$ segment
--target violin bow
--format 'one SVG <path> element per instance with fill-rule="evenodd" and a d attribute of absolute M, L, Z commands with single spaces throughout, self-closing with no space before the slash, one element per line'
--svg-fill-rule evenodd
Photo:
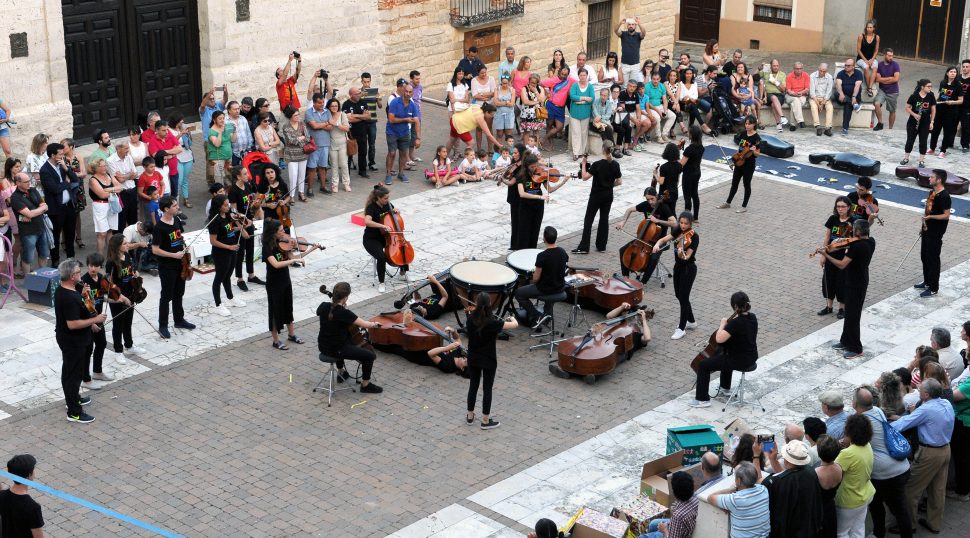
<path fill-rule="evenodd" d="M 913 244 L 907 253 L 903 258 L 899 264 L 894 272 L 898 272 L 905 261 L 915 248 L 916 245 L 918 244 L 922 237 L 922 233 L 920 233 L 917 238 L 917 239 Z"/>

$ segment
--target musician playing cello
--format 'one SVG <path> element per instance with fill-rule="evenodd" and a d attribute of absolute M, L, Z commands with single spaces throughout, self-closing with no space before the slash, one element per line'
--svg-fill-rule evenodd
<path fill-rule="evenodd" d="M 635 352 L 647 347 L 652 338 L 652 334 L 648 322 L 648 315 L 646 310 L 641 308 L 636 317 L 622 322 L 623 323 L 632 325 L 632 341 L 633 345 L 632 349 L 621 357 L 621 362 L 631 360 Z M 629 303 L 624 302 L 619 306 L 606 314 L 607 320 L 614 319 L 628 313 L 634 307 Z M 550 370 L 552 374 L 563 379 L 571 377 L 570 373 L 563 370 L 556 364 L 550 364 Z M 590 329 L 591 333 L 601 332 L 605 331 L 608 327 L 604 321 L 593 325 Z"/>
<path fill-rule="evenodd" d="M 695 399 L 688 404 L 692 407 L 711 407 L 709 388 L 711 372 L 720 370 L 720 388 L 718 395 L 725 394 L 730 391 L 733 370 L 746 369 L 755 364 L 758 358 L 757 342 L 758 324 L 756 316 L 750 312 L 751 307 L 748 296 L 744 292 L 738 291 L 731 296 L 731 304 L 734 314 L 729 318 L 722 318 L 714 339 L 721 347 L 721 352 L 698 363 Z"/>
<path fill-rule="evenodd" d="M 643 193 L 644 201 L 626 210 L 623 221 L 615 225 L 618 230 L 622 230 L 632 214 L 638 212 L 644 214 L 644 219 L 657 224 L 661 227 L 661 236 L 666 235 L 668 229 L 676 225 L 676 220 L 673 212 L 668 204 L 660 204 L 656 189 L 648 186 Z M 641 274 L 640 281 L 646 283 L 656 267 L 662 253 L 652 253 L 645 271 Z M 635 239 L 620 248 L 619 252 L 621 264 L 621 272 L 623 276 L 629 276 L 631 269 L 623 263 L 624 254 L 627 248 L 635 244 Z"/>
<path fill-rule="evenodd" d="M 383 224 L 383 219 L 390 212 L 395 210 L 390 201 L 390 194 L 388 189 L 382 185 L 377 184 L 368 195 L 365 207 L 365 230 L 363 236 L 363 245 L 366 251 L 375 259 L 379 285 L 378 290 L 381 294 L 386 291 L 385 282 L 387 259 L 385 252 L 386 241 L 384 232 L 392 232 L 389 226 Z M 400 269 L 400 276 L 401 280 L 407 280 L 408 265 L 403 265 Z"/>

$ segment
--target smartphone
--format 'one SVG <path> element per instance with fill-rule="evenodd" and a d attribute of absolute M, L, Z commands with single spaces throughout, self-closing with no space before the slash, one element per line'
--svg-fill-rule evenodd
<path fill-rule="evenodd" d="M 774 434 L 759 434 L 757 438 L 758 442 L 761 443 L 763 452 L 770 452 L 774 450 L 776 445 L 775 440 Z"/>
<path fill-rule="evenodd" d="M 221 85 L 223 86 L 218 86 L 214 87 L 214 91 L 219 92 L 224 92 L 225 90 L 225 85 Z"/>

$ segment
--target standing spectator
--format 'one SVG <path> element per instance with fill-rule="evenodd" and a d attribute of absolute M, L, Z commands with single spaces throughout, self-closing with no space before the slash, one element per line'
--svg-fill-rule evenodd
<path fill-rule="evenodd" d="M 16 124 L 12 120 L 12 114 L 10 109 L 3 99 L 0 99 L 0 149 L 2 149 L 5 158 L 11 158 L 13 154 L 10 146 L 9 125 Z"/>
<path fill-rule="evenodd" d="M 917 83 L 916 88 L 911 96 L 907 99 L 905 110 L 908 116 L 906 128 L 907 136 L 904 148 L 905 155 L 900 164 L 905 165 L 909 163 L 912 150 L 917 138 L 919 142 L 918 150 L 920 155 L 917 167 L 923 168 L 925 161 L 925 156 L 927 152 L 927 140 L 929 132 L 933 127 L 936 113 L 936 100 L 932 90 L 932 83 L 927 79 L 920 79 Z"/>
<path fill-rule="evenodd" d="M 189 200 L 189 182 L 194 161 L 194 157 L 192 153 L 192 134 L 194 131 L 194 126 L 186 127 L 183 120 L 176 125 L 175 130 L 178 135 L 179 143 L 181 150 L 177 155 L 176 164 L 178 172 L 180 194 L 187 209 L 193 207 Z M 245 118 L 240 118 L 244 120 L 241 124 L 237 124 L 236 136 L 248 136 L 251 145 L 252 138 L 248 123 L 245 123 Z M 136 219 L 128 224 L 132 224 L 138 220 Z"/>
<path fill-rule="evenodd" d="M 696 498 L 693 480 L 689 474 L 683 471 L 677 471 L 670 477 L 671 489 L 675 502 L 672 507 L 670 519 L 655 519 L 649 523 L 648 532 L 640 538 L 692 538 L 695 529 L 700 499 Z"/>
<path fill-rule="evenodd" d="M 327 187 L 327 170 L 330 166 L 330 132 L 334 129 L 330 122 L 330 112 L 324 105 L 324 98 L 322 93 L 315 93 L 312 98 L 313 106 L 309 108 L 303 116 L 312 139 L 317 146 L 317 150 L 312 153 L 307 161 L 306 195 L 313 199 L 313 183 L 316 178 L 320 177 L 320 193 L 331 194 Z"/>
<path fill-rule="evenodd" d="M 511 81 L 512 74 L 515 69 L 517 64 L 515 60 L 515 48 L 509 45 L 505 50 L 505 59 L 499 65 L 498 72 L 499 78 L 503 75 L 508 75 Z"/>
<path fill-rule="evenodd" d="M 843 106 L 842 127 L 842 135 L 847 136 L 853 111 L 858 111 L 861 106 L 861 89 L 863 82 L 863 77 L 855 68 L 855 63 L 853 59 L 849 58 L 845 60 L 845 68 L 837 74 L 835 87 L 837 94 L 837 102 Z"/>
<path fill-rule="evenodd" d="M 275 123 L 268 114 L 261 114 L 257 116 L 258 124 L 252 134 L 256 150 L 265 153 L 271 163 L 275 165 L 279 163 L 282 144 L 276 131 L 276 127 Z"/>
<path fill-rule="evenodd" d="M 143 142 L 141 138 L 141 129 L 135 125 L 128 128 L 130 154 L 135 166 L 136 177 L 141 175 L 145 170 L 141 164 L 145 157 L 149 156 L 147 143 Z"/>
<path fill-rule="evenodd" d="M 456 68 L 452 78 L 446 88 L 449 115 L 462 111 L 468 108 L 471 98 L 468 86 L 464 80 L 464 72 L 460 68 Z"/>
<path fill-rule="evenodd" d="M 762 481 L 762 485 L 768 490 L 771 536 L 781 538 L 786 537 L 815 538 L 821 526 L 823 516 L 822 493 L 817 474 L 810 466 L 811 460 L 804 443 L 795 441 L 784 444 L 780 450 L 773 450 L 765 453 L 771 460 L 775 459 L 776 452 L 782 455 L 785 470 L 768 476 Z"/>
<path fill-rule="evenodd" d="M 235 137 L 232 141 L 232 154 L 231 165 L 234 166 L 241 164 L 243 158 L 252 150 L 254 142 L 253 135 L 249 128 L 248 120 L 240 113 L 240 106 L 236 101 L 231 101 L 228 105 L 228 116 L 227 123 L 233 124 Z M 273 161 L 274 164 L 279 161 Z"/>
<path fill-rule="evenodd" d="M 874 79 L 879 85 L 873 105 L 877 123 L 872 130 L 878 131 L 883 129 L 883 122 L 882 109 L 884 105 L 888 116 L 888 128 L 892 130 L 895 120 L 899 91 L 900 65 L 893 59 L 894 53 L 890 47 L 884 50 L 884 61 L 879 62 L 874 75 Z"/>
<path fill-rule="evenodd" d="M 874 461 L 873 451 L 869 443 L 872 438 L 873 430 L 869 420 L 859 415 L 853 415 L 846 420 L 845 437 L 849 446 L 841 451 L 834 462 L 842 468 L 843 477 L 835 498 L 837 521 L 837 537 L 864 538 L 867 508 L 875 492 L 874 488 L 870 481 Z"/>
<path fill-rule="evenodd" d="M 835 501 L 835 497 L 843 478 L 843 470 L 835 461 L 841 449 L 838 441 L 827 434 L 821 434 L 817 439 L 817 448 L 821 464 L 815 470 L 822 493 L 822 510 L 823 516 L 818 538 L 835 538 L 837 531 L 837 517 Z"/>
<path fill-rule="evenodd" d="M 0 534 L 14 538 L 28 537 L 41 538 L 45 535 L 42 529 L 44 522 L 41 506 L 28 493 L 28 486 L 15 480 L 13 485 L 8 489 L 0 490 Z M 9 473 L 28 480 L 34 480 L 36 461 L 29 453 L 15 456 L 8 461 L 6 468 Z"/>
<path fill-rule="evenodd" d="M 763 101 L 770 106 L 775 120 L 778 132 L 783 131 L 783 127 L 788 124 L 781 107 L 785 103 L 786 85 L 786 74 L 780 70 L 780 62 L 776 59 L 771 59 L 769 70 L 760 72 L 760 94 Z"/>
<path fill-rule="evenodd" d="M 557 48 L 558 49 L 554 49 L 552 61 L 547 65 L 548 77 L 555 77 L 559 73 L 560 69 L 564 67 L 568 69 L 569 65 L 565 62 L 562 50 Z"/>
<path fill-rule="evenodd" d="M 21 255 L 21 274 L 29 273 L 36 254 L 39 254 L 37 268 L 45 266 L 50 255 L 50 247 L 45 229 L 44 215 L 48 210 L 48 206 L 36 188 L 30 187 L 31 181 L 27 173 L 22 172 L 13 176 L 16 189 L 10 198 L 9 204 L 18 220 L 18 228 L 22 250 Z"/>
<path fill-rule="evenodd" d="M 965 366 L 963 358 L 957 350 L 951 344 L 951 336 L 949 331 L 943 327 L 935 327 L 931 330 L 930 339 L 930 347 L 937 352 L 940 364 L 946 371 L 949 379 L 955 380 L 963 373 Z"/>
<path fill-rule="evenodd" d="M 831 390 L 818 394 L 818 400 L 821 405 L 821 410 L 826 417 L 825 421 L 826 427 L 826 433 L 837 440 L 840 440 L 843 436 L 843 432 L 846 421 L 850 415 L 844 408 L 844 403 L 842 394 L 837 391 Z"/>
<path fill-rule="evenodd" d="M 512 85 L 516 93 L 516 96 L 521 96 L 522 89 L 527 85 L 532 75 L 531 69 L 532 65 L 532 59 L 528 56 L 523 56 L 519 61 L 517 67 L 512 73 Z"/>
<path fill-rule="evenodd" d="M 872 86 L 876 75 L 878 62 L 877 57 L 880 47 L 880 37 L 876 34 L 875 21 L 870 19 L 866 24 L 863 33 L 858 36 L 856 45 L 857 51 L 857 59 L 862 67 L 864 72 L 864 80 L 867 90 L 868 97 L 873 97 L 874 93 Z"/>
<path fill-rule="evenodd" d="M 597 84 L 598 82 L 597 72 L 591 66 L 587 66 L 587 56 L 584 52 L 577 53 L 576 64 L 570 67 L 570 79 L 578 80 L 579 76 L 578 75 L 580 69 L 587 69 L 587 80 L 593 84 Z"/>
<path fill-rule="evenodd" d="M 597 79 L 600 84 L 606 84 L 610 85 L 617 84 L 623 85 L 623 75 L 618 65 L 618 58 L 616 52 L 612 51 L 607 53 L 604 65 L 599 67 L 597 71 Z"/>
<path fill-rule="evenodd" d="M 803 444 L 808 455 L 808 465 L 812 468 L 818 467 L 820 461 L 816 449 L 806 438 L 805 430 L 801 425 L 794 423 L 790 423 L 785 426 L 783 433 L 783 439 L 786 444 L 795 442 L 799 442 Z M 785 469 L 784 459 L 780 454 L 776 454 L 776 458 L 771 458 L 767 461 L 774 473 L 780 472 Z"/>
<path fill-rule="evenodd" d="M 828 67 L 827 63 L 820 63 L 818 70 L 810 75 L 810 80 L 809 103 L 813 121 L 817 136 L 823 135 L 823 128 L 825 136 L 833 136 L 831 131 L 833 110 L 832 98 L 834 89 L 834 82 L 832 77 L 827 71 Z M 819 111 L 824 108 L 825 116 L 824 128 L 819 121 Z"/>
<path fill-rule="evenodd" d="M 466 55 L 459 62 L 457 68 L 463 72 L 463 79 L 467 85 L 470 85 L 471 79 L 480 73 L 481 68 L 485 67 L 485 65 L 478 57 L 478 48 L 475 46 L 471 46 L 467 51 Z"/>
<path fill-rule="evenodd" d="M 956 67 L 948 67 L 940 84 L 937 94 L 937 113 L 939 117 L 935 122 L 931 134 L 928 154 L 934 155 L 941 130 L 943 134 L 943 139 L 938 157 L 945 158 L 947 149 L 953 147 L 958 122 L 960 118 L 960 109 L 965 98 L 958 80 Z"/>
<path fill-rule="evenodd" d="M 105 129 L 97 129 L 92 139 L 96 149 L 89 155 L 88 159 L 92 160 L 96 158 L 100 158 L 107 160 L 114 151 L 112 147 L 110 134 Z M 80 169 L 86 170 L 82 158 Z M 61 144 L 67 146 L 62 139 Z M 73 156 L 73 151 L 67 155 Z M 74 144 L 70 144 L 73 150 Z"/>
<path fill-rule="evenodd" d="M 500 77 L 500 87 L 496 90 L 492 102 L 496 109 L 496 113 L 493 119 L 492 129 L 495 137 L 502 139 L 513 134 L 515 130 L 515 109 L 516 95 L 514 90 L 511 85 L 511 75 L 503 73 Z M 499 148 L 494 148 L 496 152 Z"/>
<path fill-rule="evenodd" d="M 225 183 L 226 171 L 231 165 L 232 151 L 232 142 L 235 137 L 234 124 L 227 124 L 225 114 L 217 110 L 213 115 L 211 127 L 206 132 L 206 149 L 207 161 L 212 163 L 213 169 L 218 172 L 218 182 Z"/>
<path fill-rule="evenodd" d="M 202 132 L 207 132 L 211 125 L 214 112 L 219 111 L 225 112 L 228 100 L 228 90 L 227 85 L 223 85 L 222 90 L 223 93 L 221 101 L 217 101 L 215 97 L 216 87 L 213 86 L 210 91 L 204 94 L 198 110 L 200 115 L 200 120 Z"/>
<path fill-rule="evenodd" d="M 301 70 L 301 58 L 298 53 L 294 52 L 289 54 L 288 59 L 284 67 L 276 69 L 275 75 L 276 79 L 276 91 L 281 111 L 285 109 L 287 105 L 291 105 L 298 110 L 301 106 L 296 86 Z M 294 75 L 290 76 L 290 69 L 295 58 L 296 64 Z M 264 111 L 257 108 L 257 113 Z"/>
<path fill-rule="evenodd" d="M 29 153 L 26 159 L 24 171 L 30 175 L 31 183 L 31 187 L 39 186 L 39 173 L 41 168 L 47 160 L 46 154 L 46 150 L 48 143 L 48 136 L 41 133 L 34 136 L 31 143 Z"/>
<path fill-rule="evenodd" d="M 92 203 L 92 212 L 94 228 L 97 240 L 97 253 L 106 253 L 107 241 L 112 231 L 119 231 L 118 214 L 110 212 L 109 199 L 110 195 L 119 193 L 124 189 L 109 173 L 107 164 L 104 159 L 98 158 L 90 162 L 89 169 L 92 175 L 89 181 L 89 192 Z"/>
<path fill-rule="evenodd" d="M 569 68 L 563 64 L 554 76 L 542 81 L 541 85 L 549 89 L 548 96 L 545 105 L 547 112 L 547 132 L 543 140 L 542 148 L 550 148 L 552 139 L 563 130 L 565 119 L 565 108 L 570 88 L 575 81 L 569 77 Z"/>
<path fill-rule="evenodd" d="M 708 497 L 708 503 L 728 511 L 731 515 L 730 520 L 731 524 L 730 537 L 735 538 L 745 537 L 752 538 L 767 538 L 770 532 L 769 495 L 767 489 L 761 484 L 757 483 L 758 477 L 758 470 L 751 462 L 743 461 L 735 469 L 735 488 L 712 493 Z"/>
<path fill-rule="evenodd" d="M 488 75 L 487 68 L 483 64 L 474 78 L 470 80 L 471 105 L 477 105 L 492 101 L 496 90 L 496 84 L 494 78 Z M 475 135 L 476 141 L 476 150 L 482 148 L 481 140 L 482 132 L 480 129 L 476 129 Z"/>
<path fill-rule="evenodd" d="M 869 507 L 869 513 L 873 522 L 873 534 L 878 537 L 886 537 L 885 514 L 887 507 L 897 521 L 898 533 L 907 538 L 912 537 L 912 524 L 905 494 L 906 485 L 910 478 L 910 462 L 906 459 L 898 460 L 890 456 L 885 441 L 885 428 L 890 427 L 884 412 L 878 407 L 874 406 L 874 395 L 869 388 L 863 386 L 856 389 L 853 398 L 853 406 L 856 414 L 869 420 L 873 433 L 870 443 L 873 451 L 873 465 L 871 479 L 875 492 Z"/>
<path fill-rule="evenodd" d="M 572 85 L 569 91 L 569 139 L 573 161 L 587 154 L 589 122 L 592 111 L 592 104 L 595 97 L 594 88 L 589 82 L 587 69 L 583 66 L 578 72 L 578 82 Z"/>
<path fill-rule="evenodd" d="M 621 56 L 620 60 L 622 76 L 624 81 L 645 82 L 639 70 L 640 62 L 640 49 L 644 34 L 639 17 L 632 18 L 628 17 L 619 23 L 615 31 L 620 40 L 621 50 Z"/>
<path fill-rule="evenodd" d="M 953 403 L 955 415 L 954 429 L 951 440 L 953 446 L 951 454 L 954 462 L 955 474 L 955 483 L 954 492 L 947 492 L 947 497 L 963 503 L 970 502 L 970 377 L 964 377 L 958 386 L 953 387 Z M 968 323 L 964 323 L 965 331 Z"/>
<path fill-rule="evenodd" d="M 76 146 L 76 142 L 70 138 L 66 138 L 59 141 L 64 148 L 64 163 L 77 175 L 81 182 L 81 186 L 78 191 L 77 198 L 84 199 L 85 195 L 83 187 L 85 179 L 88 177 L 88 168 L 83 157 L 77 154 L 75 150 Z M 83 250 L 86 246 L 82 238 L 82 231 L 81 214 L 84 210 L 86 206 L 86 201 L 77 204 L 77 210 L 75 218 L 75 244 Z M 108 137 L 108 153 L 115 151 L 110 146 L 110 137 Z M 91 154 L 102 154 L 102 151 L 97 150 Z"/>
<path fill-rule="evenodd" d="M 155 127 L 154 134 L 148 142 L 148 150 L 150 155 L 156 156 L 156 167 L 160 169 L 163 175 L 167 169 L 168 181 L 165 191 L 177 196 L 178 188 L 178 174 L 177 159 L 173 157 L 182 151 L 178 134 L 171 131 L 181 120 L 180 115 L 171 118 L 167 121 L 157 120 Z M 226 160 L 231 157 L 231 145 L 227 138 L 226 144 L 227 154 Z M 159 152 L 163 152 L 165 158 L 164 162 L 157 158 Z"/>
<path fill-rule="evenodd" d="M 275 127 L 278 122 L 274 115 L 270 110 L 270 102 L 265 98 L 261 97 L 256 99 L 255 107 L 252 115 L 249 121 L 249 127 L 251 132 L 256 130 L 260 123 L 259 114 L 265 113 L 269 119 L 270 125 Z"/>
<path fill-rule="evenodd" d="M 123 210 L 119 216 L 119 229 L 123 230 L 128 226 L 138 221 L 137 214 L 138 199 L 136 189 L 136 168 L 130 150 L 130 145 L 127 139 L 123 139 L 115 145 L 117 151 L 107 160 L 108 172 L 123 188 L 120 196 Z"/>
<path fill-rule="evenodd" d="M 342 112 L 346 114 L 351 126 L 350 135 L 357 143 L 358 151 L 357 156 L 357 163 L 358 175 L 364 178 L 368 178 L 367 167 L 367 153 L 368 145 L 367 141 L 368 133 L 368 123 L 370 116 L 365 103 L 361 98 L 361 93 L 360 89 L 351 87 L 348 92 L 349 98 L 345 100 L 341 108 Z M 355 156 L 348 156 L 348 161 Z"/>
<path fill-rule="evenodd" d="M 348 133 L 350 129 L 350 124 L 346 114 L 340 110 L 340 102 L 336 99 L 330 99 L 325 106 L 330 114 L 329 122 L 331 126 L 330 134 L 331 140 L 329 160 L 336 170 L 331 177 L 331 192 L 336 193 L 338 189 L 338 180 L 347 192 L 351 192 L 347 148 Z"/>
<path fill-rule="evenodd" d="M 410 85 L 413 89 L 412 101 L 415 105 L 417 109 L 417 116 L 420 121 L 422 115 L 421 109 L 422 107 L 423 87 L 421 84 L 421 76 L 420 72 L 416 70 L 412 70 L 409 74 Z M 408 153 L 408 166 L 412 166 L 422 161 L 422 159 L 416 155 L 416 134 L 415 130 L 411 130 L 411 135 Z M 514 109 L 515 97 L 513 93 L 512 104 Z"/>
<path fill-rule="evenodd" d="M 408 184 L 409 180 L 405 174 L 408 147 L 410 138 L 410 129 L 416 129 L 416 148 L 420 148 L 421 142 L 421 127 L 420 120 L 417 116 L 417 108 L 411 100 L 413 89 L 410 85 L 404 85 L 401 96 L 390 103 L 388 109 L 388 121 L 385 132 L 388 149 L 386 161 L 386 170 L 385 185 L 392 184 L 392 170 L 395 154 L 399 154 L 399 167 L 397 176 L 398 180 Z"/>
<path fill-rule="evenodd" d="M 249 123 L 253 120 L 255 116 L 258 112 L 254 106 L 253 98 L 248 96 L 244 96 L 241 101 L 241 108 L 240 113 Z"/>
<path fill-rule="evenodd" d="M 307 132 L 296 108 L 290 106 L 283 110 L 283 114 L 287 121 L 282 124 L 279 134 L 284 144 L 283 149 L 283 160 L 287 164 L 286 168 L 288 176 L 289 194 L 291 198 L 298 194 L 300 201 L 307 202 L 305 191 L 305 180 L 308 157 L 302 150 L 307 139 Z M 366 178 L 366 172 L 362 168 L 361 175 Z M 347 109 L 348 100 L 343 107 Z M 352 88 L 352 94 L 357 90 Z M 355 94 L 359 97 L 359 91 Z"/>
<path fill-rule="evenodd" d="M 363 125 L 366 130 L 366 138 L 362 144 L 359 138 L 358 143 L 360 155 L 366 150 L 366 170 L 373 171 L 377 171 L 375 158 L 377 129 L 377 108 L 383 108 L 382 98 L 377 88 L 371 88 L 372 79 L 370 73 L 365 72 L 360 75 L 361 83 L 360 91 L 365 106 L 369 115 L 369 119 L 363 121 Z M 365 170 L 365 164 L 364 159 L 358 158 L 358 166 L 361 171 Z"/>
<path fill-rule="evenodd" d="M 804 121 L 803 108 L 808 98 L 811 82 L 809 75 L 805 72 L 802 62 L 795 62 L 792 72 L 786 77 L 785 88 L 785 97 L 789 104 L 792 119 L 789 129 L 794 132 L 797 128 L 805 128 Z"/>
<path fill-rule="evenodd" d="M 961 139 L 960 137 L 962 152 L 967 153 L 970 149 L 970 99 L 965 99 L 961 108 Z M 966 96 L 970 91 L 970 59 L 964 59 L 961 63 L 961 74 L 959 78 L 961 90 Z"/>
<path fill-rule="evenodd" d="M 75 254 L 74 246 L 76 219 L 75 193 L 79 188 L 83 188 L 83 184 L 77 176 L 64 162 L 64 146 L 58 143 L 47 144 L 46 152 L 49 158 L 40 169 L 40 179 L 44 194 L 44 198 L 49 204 L 48 214 L 52 225 L 53 243 L 50 247 L 50 254 L 52 267 L 57 266 L 60 260 L 60 251 L 59 246 L 63 240 L 66 258 L 73 258 Z"/>
<path fill-rule="evenodd" d="M 546 120 L 539 117 L 538 109 L 545 109 L 544 105 L 546 98 L 544 87 L 540 85 L 540 80 L 538 74 L 530 74 L 526 86 L 522 88 L 519 94 L 521 104 L 520 121 L 520 130 L 524 138 L 531 134 L 538 140 L 538 132 L 546 128 Z"/>
<path fill-rule="evenodd" d="M 910 413 L 890 425 L 900 433 L 917 426 L 919 445 L 912 467 L 912 474 L 906 489 L 911 514 L 917 514 L 919 501 L 925 491 L 927 498 L 927 516 L 918 520 L 919 524 L 934 534 L 938 534 L 942 528 L 944 505 L 944 497 L 951 454 L 950 443 L 954 425 L 955 413 L 952 405 L 942 398 L 944 386 L 935 379 L 923 379 L 920 388 L 920 399 L 922 404 Z"/>

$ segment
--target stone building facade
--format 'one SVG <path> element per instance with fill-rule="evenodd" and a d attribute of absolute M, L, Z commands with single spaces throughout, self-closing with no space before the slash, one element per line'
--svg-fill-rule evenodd
<path fill-rule="evenodd" d="M 464 52 L 467 33 L 486 29 L 499 58 L 489 65 L 494 68 L 508 45 L 515 46 L 518 56 L 531 55 L 534 70 L 543 71 L 555 48 L 562 48 L 570 64 L 596 35 L 600 49 L 618 50 L 617 37 L 612 33 L 621 17 L 639 15 L 648 33 L 641 48 L 643 57 L 655 57 L 657 49 L 673 47 L 675 0 L 103 0 L 6 0 L 0 3 L 0 97 L 10 106 L 18 123 L 12 133 L 15 154 L 23 155 L 33 135 L 41 131 L 56 138 L 72 135 L 83 144 L 97 127 L 110 123 L 116 131 L 134 122 L 137 110 L 178 108 L 188 115 L 198 106 L 203 89 L 227 83 L 232 98 L 265 96 L 275 101 L 274 72 L 294 49 L 302 53 L 304 70 L 299 90 L 305 93 L 311 71 L 326 68 L 342 99 L 350 86 L 359 84 L 360 71 L 372 72 L 376 84 L 388 92 L 394 80 L 414 69 L 421 71 L 427 95 L 443 97 L 445 84 Z M 452 21 L 470 13 L 495 19 L 470 27 Z M 501 18 L 511 3 L 510 17 Z"/>

